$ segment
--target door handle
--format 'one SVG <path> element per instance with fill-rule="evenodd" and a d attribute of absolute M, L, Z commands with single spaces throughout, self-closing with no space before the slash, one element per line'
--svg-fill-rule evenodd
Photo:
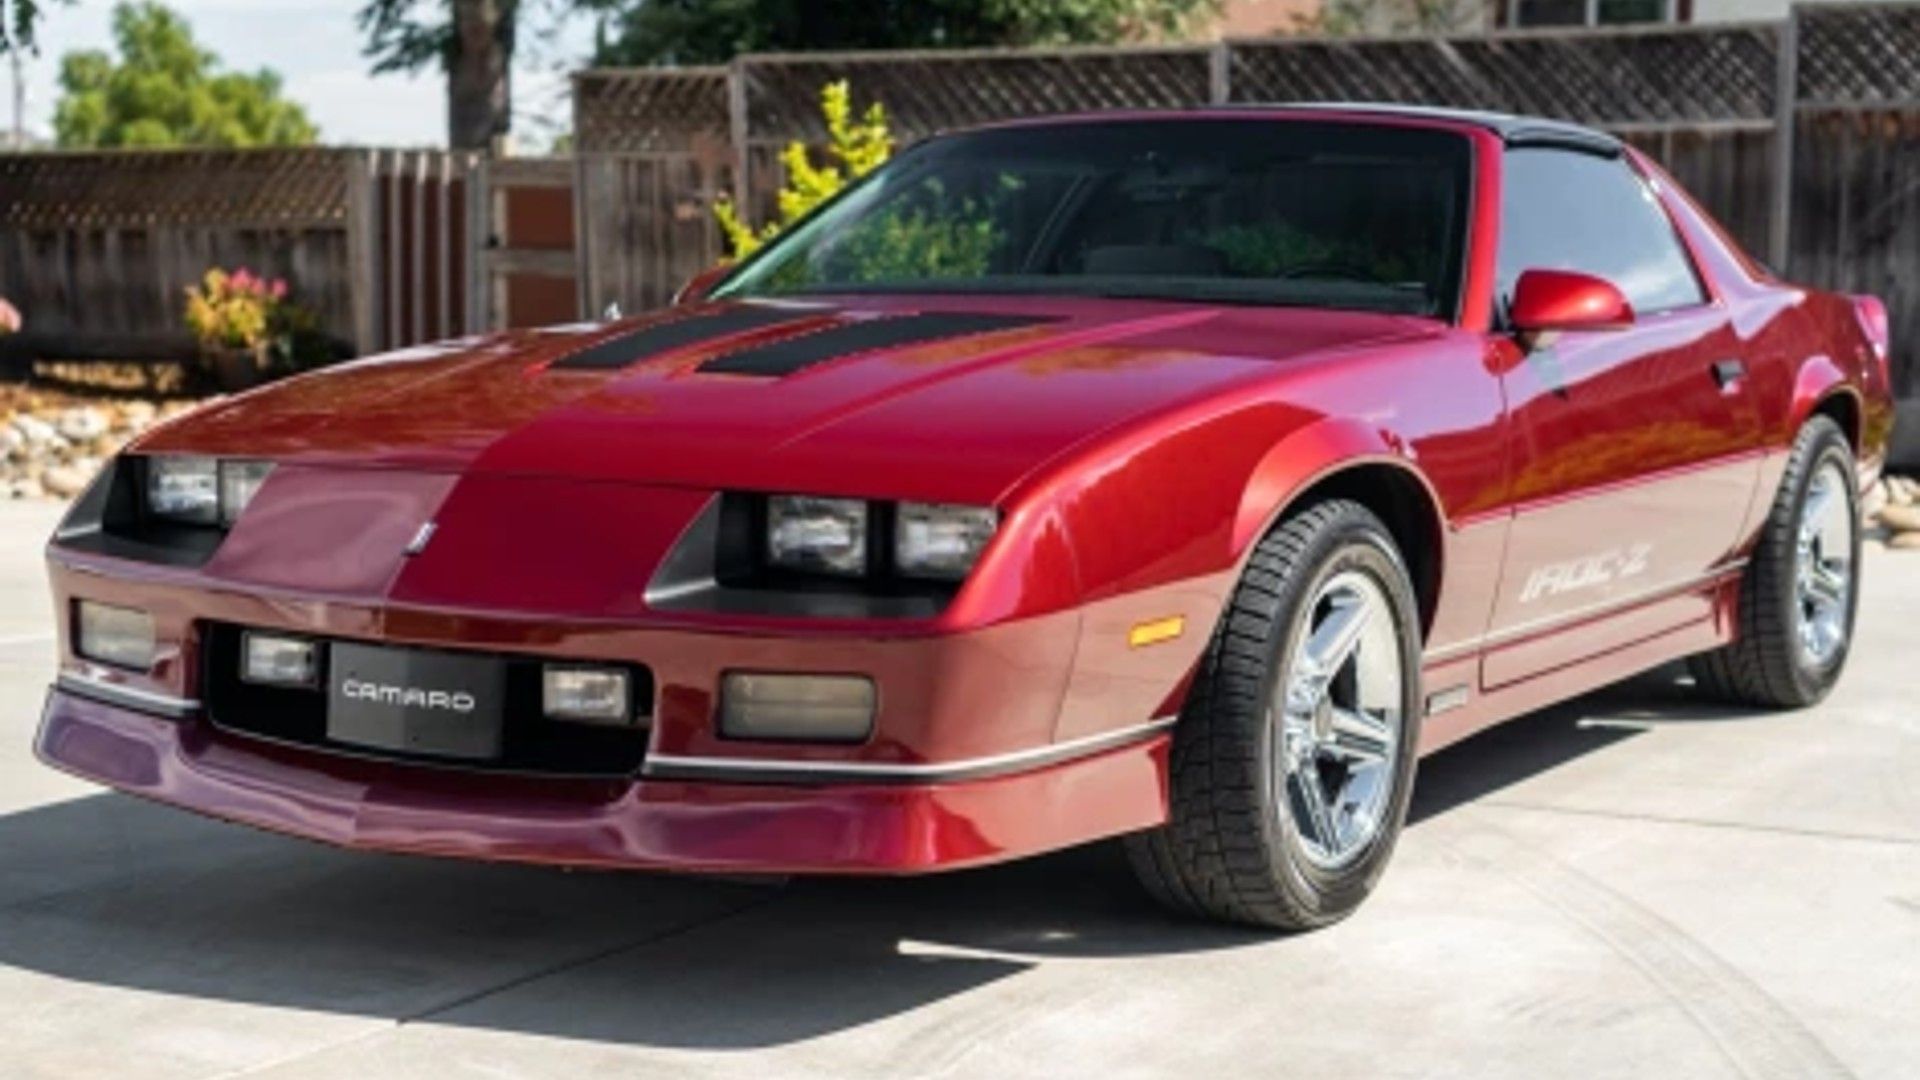
<path fill-rule="evenodd" d="M 1728 359 L 1715 362 L 1711 367 L 1711 373 L 1718 387 L 1724 392 L 1734 390 L 1746 375 L 1746 367 L 1743 361 L 1736 359 Z"/>

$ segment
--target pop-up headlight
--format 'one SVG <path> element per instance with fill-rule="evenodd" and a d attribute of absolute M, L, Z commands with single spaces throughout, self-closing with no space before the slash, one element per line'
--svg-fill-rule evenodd
<path fill-rule="evenodd" d="M 999 515 L 992 508 L 908 502 L 899 506 L 896 520 L 894 558 L 898 573 L 909 577 L 954 581 L 964 580 L 997 528 Z"/>
<path fill-rule="evenodd" d="M 867 573 L 867 542 L 868 504 L 861 500 L 804 496 L 775 496 L 768 499 L 766 548 L 769 564 L 779 568 L 854 577 Z"/>
<path fill-rule="evenodd" d="M 239 460 L 224 461 L 200 455 L 159 455 L 146 459 L 146 507 L 151 516 L 175 523 L 199 526 L 230 526 L 237 520 L 273 469 L 271 462 Z"/>

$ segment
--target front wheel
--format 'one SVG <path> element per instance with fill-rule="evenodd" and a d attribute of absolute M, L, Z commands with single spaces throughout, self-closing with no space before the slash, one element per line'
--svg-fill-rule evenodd
<path fill-rule="evenodd" d="M 1353 911 L 1370 892 L 1389 859 L 1405 815 L 1417 753 L 1419 686 L 1417 609 L 1405 565 L 1379 518 L 1357 503 L 1334 499 L 1308 508 L 1285 521 L 1259 544 L 1216 632 L 1173 737 L 1169 823 L 1128 839 L 1129 859 L 1149 892 L 1170 907 L 1218 920 L 1295 930 L 1325 925 Z"/>
<path fill-rule="evenodd" d="M 1689 664 L 1697 684 L 1710 696 L 1736 703 L 1771 708 L 1805 707 L 1823 699 L 1839 679 L 1851 642 L 1857 605 L 1860 536 L 1855 460 L 1843 431 L 1828 417 L 1815 416 L 1799 431 L 1779 490 L 1742 579 L 1736 639 L 1725 647 L 1693 658 Z"/>

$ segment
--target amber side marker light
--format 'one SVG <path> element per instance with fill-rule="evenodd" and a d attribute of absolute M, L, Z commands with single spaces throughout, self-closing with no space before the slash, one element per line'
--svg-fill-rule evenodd
<path fill-rule="evenodd" d="M 1140 648 L 1170 641 L 1180 637 L 1184 631 L 1185 620 L 1183 616 L 1173 616 L 1136 624 L 1129 632 L 1128 639 L 1130 648 Z"/>

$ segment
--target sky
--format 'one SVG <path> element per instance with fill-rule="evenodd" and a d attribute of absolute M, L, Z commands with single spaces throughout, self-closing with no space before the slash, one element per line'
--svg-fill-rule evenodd
<path fill-rule="evenodd" d="M 386 146 L 445 145 L 444 77 L 436 69 L 416 76 L 370 76 L 354 18 L 362 0 L 167 0 L 168 5 L 188 19 L 200 44 L 217 55 L 227 69 L 273 68 L 284 78 L 286 95 L 306 107 L 326 143 Z M 540 149 L 568 122 L 567 72 L 580 66 L 591 47 L 591 26 L 582 18 L 523 38 L 514 74 L 515 141 L 530 149 Z M 25 58 L 27 130 L 47 138 L 58 93 L 57 75 L 61 55 L 77 49 L 111 49 L 110 24 L 113 0 L 79 0 L 69 6 L 47 5 L 39 33 L 40 56 Z M 11 129 L 11 86 L 0 98 L 0 124 Z"/>

